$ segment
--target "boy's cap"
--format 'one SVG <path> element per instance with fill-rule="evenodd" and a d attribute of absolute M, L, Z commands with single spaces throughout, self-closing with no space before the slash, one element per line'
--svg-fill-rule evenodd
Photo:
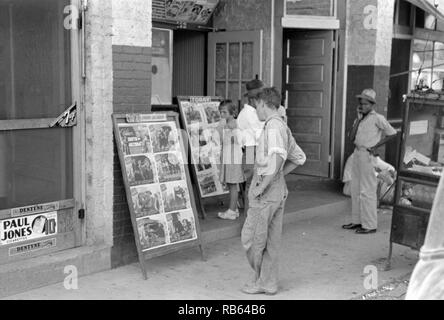
<path fill-rule="evenodd" d="M 249 97 L 249 98 L 253 97 L 262 90 L 265 86 L 264 82 L 258 79 L 254 79 L 246 84 L 247 93 L 244 94 L 245 97 Z"/>

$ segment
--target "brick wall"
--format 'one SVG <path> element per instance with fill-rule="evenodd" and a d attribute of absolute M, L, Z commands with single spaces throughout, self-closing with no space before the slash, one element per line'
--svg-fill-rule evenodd
<path fill-rule="evenodd" d="M 113 98 L 113 113 L 133 113 L 150 111 L 151 107 L 151 57 L 152 25 L 151 18 L 152 0 L 112 0 L 113 13 L 112 40 Z M 114 140 L 113 165 L 113 199 L 112 204 L 113 228 L 113 246 L 111 252 L 111 266 L 116 267 L 133 262 L 138 260 L 133 230 L 124 187 L 120 162 L 117 154 L 116 145 Z"/>
<path fill-rule="evenodd" d="M 113 88 L 114 104 L 114 112 L 144 112 L 149 111 L 151 96 L 151 48 L 147 47 L 123 46 L 113 46 L 113 60 L 114 82 Z"/>
<path fill-rule="evenodd" d="M 150 111 L 151 91 L 151 48 L 147 47 L 129 46 L 121 46 L 113 45 L 113 105 L 114 113 L 133 113 Z M 124 187 L 122 173 L 115 142 L 114 149 L 113 174 L 114 178 L 113 191 L 113 240 L 114 244 L 111 253 L 111 261 L 112 267 L 116 267 L 134 262 L 138 260 L 132 224 Z"/>
<path fill-rule="evenodd" d="M 354 148 L 353 144 L 348 138 L 348 134 L 352 127 L 356 114 L 357 101 L 356 95 L 361 93 L 364 88 L 373 88 L 377 93 L 377 112 L 386 115 L 387 111 L 391 54 L 394 2 L 385 0 L 355 0 L 348 2 L 347 13 L 347 45 L 348 69 L 347 92 L 346 121 L 345 129 L 346 133 L 345 142 L 345 160 L 353 152 Z M 383 157 L 383 148 L 381 148 L 381 154 Z"/>

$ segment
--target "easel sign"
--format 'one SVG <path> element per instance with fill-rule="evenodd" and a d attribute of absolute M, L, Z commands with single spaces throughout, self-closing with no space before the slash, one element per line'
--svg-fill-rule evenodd
<path fill-rule="evenodd" d="M 195 176 L 198 183 L 198 189 L 200 194 L 200 198 L 207 198 L 229 194 L 228 188 L 220 183 L 219 175 L 221 166 L 220 155 L 222 146 L 217 128 L 221 119 L 219 109 L 222 98 L 218 97 L 178 97 L 179 107 L 182 119 L 187 132 L 190 143 L 193 167 Z"/>
<path fill-rule="evenodd" d="M 152 258 L 199 245 L 203 259 L 204 257 L 199 222 L 189 173 L 186 164 L 186 155 L 184 145 L 184 138 L 179 129 L 178 116 L 174 113 L 148 113 L 144 114 L 113 114 L 114 130 L 127 198 L 140 262 L 144 278 L 147 279 L 146 260 Z"/>

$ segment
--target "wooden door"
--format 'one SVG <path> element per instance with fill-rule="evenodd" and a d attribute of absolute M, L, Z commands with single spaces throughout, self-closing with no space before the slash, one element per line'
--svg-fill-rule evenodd
<path fill-rule="evenodd" d="M 236 101 L 242 101 L 243 94 L 246 92 L 246 83 L 257 77 L 261 79 L 262 43 L 262 31 L 241 31 L 237 32 L 219 32 L 209 33 L 208 44 L 208 95 L 213 96 L 218 96 Z"/>
<path fill-rule="evenodd" d="M 287 30 L 284 35 L 284 51 L 283 91 L 287 108 L 288 123 L 298 143 L 307 155 L 307 161 L 305 165 L 297 169 L 294 173 L 323 177 L 329 177 L 331 138 L 331 125 L 333 66 L 333 31 L 309 31 Z"/>

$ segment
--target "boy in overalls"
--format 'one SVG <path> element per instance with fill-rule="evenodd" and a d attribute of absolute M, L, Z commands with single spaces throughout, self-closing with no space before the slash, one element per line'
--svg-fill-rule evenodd
<path fill-rule="evenodd" d="M 297 146 L 287 126 L 278 113 L 281 97 L 278 90 L 274 88 L 266 88 L 256 95 L 256 109 L 259 119 L 265 123 L 256 152 L 256 159 L 252 183 L 248 194 L 249 206 L 246 220 L 242 232 L 242 242 L 250 265 L 254 271 L 252 278 L 241 291 L 248 294 L 265 294 L 272 295 L 278 292 L 278 257 L 281 239 L 284 208 L 288 193 L 284 176 L 305 162 L 305 156 L 301 149 Z M 291 162 L 285 163 L 289 155 Z"/>

